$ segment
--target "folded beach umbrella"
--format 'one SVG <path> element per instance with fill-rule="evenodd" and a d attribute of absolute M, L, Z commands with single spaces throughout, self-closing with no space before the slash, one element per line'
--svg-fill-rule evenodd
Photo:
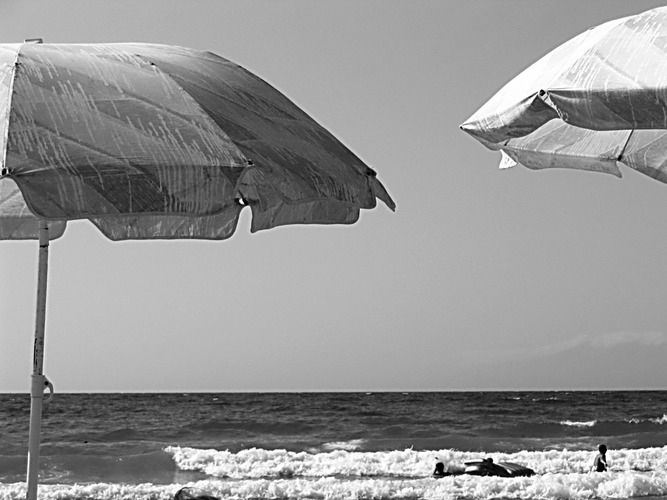
<path fill-rule="evenodd" d="M 42 373 L 48 251 L 49 240 L 62 235 L 67 220 L 87 219 L 111 240 L 144 239 L 226 239 L 234 233 L 240 212 L 248 205 L 252 213 L 251 232 L 289 224 L 351 224 L 359 219 L 360 209 L 374 209 L 378 198 L 393 210 L 395 205 L 372 169 L 276 89 L 243 68 L 212 53 L 179 47 L 147 44 L 53 44 L 27 43 L 0 45 L 0 239 L 40 238 L 39 270 L 28 465 L 28 500 L 36 498 L 41 418 L 44 390 L 53 388 Z"/>
<path fill-rule="evenodd" d="M 667 6 L 636 15 L 608 22 L 588 30 L 560 46 L 529 67 L 506 85 L 460 127 L 489 148 L 503 152 L 501 167 L 509 167 L 518 163 L 532 169 L 559 167 L 605 172 L 621 177 L 620 165 L 624 165 L 663 182 L 667 182 Z"/>

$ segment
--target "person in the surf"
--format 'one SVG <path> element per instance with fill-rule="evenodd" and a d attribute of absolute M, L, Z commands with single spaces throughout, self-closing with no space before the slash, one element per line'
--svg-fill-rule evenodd
<path fill-rule="evenodd" d="M 434 476 L 444 476 L 446 475 L 444 465 L 444 463 L 438 460 L 435 466 L 435 469 L 433 473 Z"/>
<path fill-rule="evenodd" d="M 599 472 L 604 472 L 608 470 L 608 466 L 606 456 L 607 449 L 606 445 L 602 444 L 597 448 L 599 452 L 595 458 L 593 467 L 594 471 Z"/>

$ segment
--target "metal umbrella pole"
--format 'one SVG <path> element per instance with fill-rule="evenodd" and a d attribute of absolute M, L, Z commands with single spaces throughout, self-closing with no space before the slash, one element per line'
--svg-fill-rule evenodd
<path fill-rule="evenodd" d="M 42 408 L 44 403 L 48 403 L 53 395 L 53 387 L 43 374 L 44 343 L 46 308 L 49 238 L 48 223 L 40 218 L 39 225 L 39 241 L 38 274 L 36 309 L 32 380 L 31 389 L 30 423 L 29 430 L 29 443 L 27 467 L 27 500 L 37 500 L 39 466 L 40 441 L 42 418 Z M 50 389 L 48 398 L 44 401 L 44 392 L 46 388 Z"/>

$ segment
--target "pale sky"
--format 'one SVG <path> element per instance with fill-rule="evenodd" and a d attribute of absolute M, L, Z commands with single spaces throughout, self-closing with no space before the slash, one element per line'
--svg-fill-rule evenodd
<path fill-rule="evenodd" d="M 667 223 L 667 186 L 625 168 L 623 180 L 601 174 L 558 170 L 534 172 L 521 167 L 503 171 L 497 168 L 500 158 L 457 128 L 514 75 L 556 46 L 589 27 L 660 5 L 662 1 L 634 0 L 344 0 L 186 0 L 43 1 L 3 0 L 0 4 L 0 29 L 3 44 L 41 36 L 47 42 L 154 42 L 210 50 L 249 69 L 282 91 L 376 170 L 398 206 L 395 214 L 381 204 L 353 226 L 285 227 L 251 235 L 246 213 L 234 237 L 224 242 L 109 242 L 87 223 L 71 223 L 63 238 L 51 244 L 46 334 L 45 373 L 59 392 L 151 391 L 244 391 L 558 389 L 667 388 L 664 359 L 667 354 Z M 0 392 L 29 392 L 34 322 L 37 242 L 0 242 Z"/>

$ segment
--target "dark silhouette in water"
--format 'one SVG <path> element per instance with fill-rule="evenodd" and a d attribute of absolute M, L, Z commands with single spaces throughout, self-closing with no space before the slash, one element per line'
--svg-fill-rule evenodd
<path fill-rule="evenodd" d="M 463 474 L 481 476 L 512 477 L 532 476 L 536 473 L 531 469 L 527 467 L 513 463 L 507 462 L 503 462 L 495 463 L 491 457 L 481 459 L 466 461 L 464 470 L 455 472 L 445 472 L 444 464 L 439 459 L 436 464 L 433 476 L 440 477 Z"/>
<path fill-rule="evenodd" d="M 174 496 L 174 500 L 221 500 L 217 497 L 205 494 L 194 494 L 191 492 L 191 488 L 185 487 L 179 490 Z"/>
<path fill-rule="evenodd" d="M 597 472 L 603 472 L 607 471 L 608 467 L 606 457 L 607 448 L 605 444 L 601 444 L 598 448 L 599 454 L 595 457 L 594 462 L 594 470 Z"/>
<path fill-rule="evenodd" d="M 521 465 L 509 462 L 502 462 L 494 463 L 493 459 L 489 457 L 483 459 L 465 462 L 466 467 L 464 471 L 465 474 L 485 476 L 512 477 L 531 476 L 536 473 L 531 469 Z"/>

